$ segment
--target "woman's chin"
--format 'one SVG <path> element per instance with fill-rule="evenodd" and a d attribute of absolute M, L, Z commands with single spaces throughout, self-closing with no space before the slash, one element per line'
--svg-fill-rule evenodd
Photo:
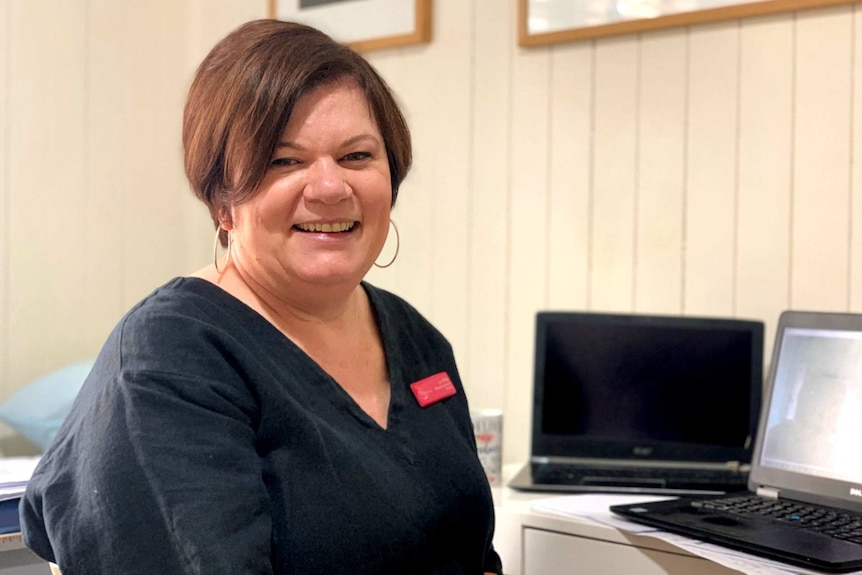
<path fill-rule="evenodd" d="M 305 283 L 322 286 L 334 286 L 342 284 L 357 286 L 371 267 L 362 267 L 355 265 L 329 265 L 318 268 L 305 269 L 298 273 L 297 277 Z"/>

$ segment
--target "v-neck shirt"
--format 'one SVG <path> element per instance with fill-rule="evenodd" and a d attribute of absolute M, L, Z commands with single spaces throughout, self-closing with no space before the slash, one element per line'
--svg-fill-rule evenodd
<path fill-rule="evenodd" d="M 466 398 L 449 342 L 405 300 L 364 282 L 385 352 L 391 389 L 387 428 L 382 428 L 311 358 L 258 313 L 217 286 L 197 278 L 176 278 L 152 293 L 126 315 L 109 337 L 70 414 L 33 475 L 21 506 L 22 530 L 27 544 L 44 558 L 58 563 L 66 575 L 102 572 L 236 574 L 471 574 L 501 571 L 493 545 L 493 501 L 476 452 Z M 455 394 L 423 408 L 412 394 L 409 384 L 444 372 L 455 386 Z"/>

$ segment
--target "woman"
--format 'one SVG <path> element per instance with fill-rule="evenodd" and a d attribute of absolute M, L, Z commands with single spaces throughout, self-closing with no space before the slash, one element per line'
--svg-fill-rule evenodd
<path fill-rule="evenodd" d="M 20 509 L 26 545 L 70 575 L 117 574 L 471 574 L 503 572 L 492 546 L 493 508 L 489 487 L 477 458 L 467 404 L 450 347 L 443 336 L 402 299 L 361 281 L 381 251 L 388 234 L 390 209 L 411 163 L 410 133 L 386 85 L 364 59 L 313 28 L 270 20 L 244 24 L 217 45 L 199 67 L 187 100 L 183 132 L 186 171 L 194 192 L 210 209 L 225 254 L 194 275 L 169 281 L 131 310 L 110 335 L 65 424 L 35 471 Z"/>

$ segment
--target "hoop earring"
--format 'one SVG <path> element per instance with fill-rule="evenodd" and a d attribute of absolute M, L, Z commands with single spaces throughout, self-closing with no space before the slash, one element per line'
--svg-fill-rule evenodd
<path fill-rule="evenodd" d="M 395 231 L 396 239 L 396 249 L 394 254 L 389 262 L 384 265 L 378 264 L 375 260 L 374 265 L 375 266 L 382 269 L 390 267 L 395 261 L 398 255 L 400 248 L 400 235 L 397 227 L 392 219 L 390 219 L 390 224 Z"/>
<path fill-rule="evenodd" d="M 216 231 L 213 252 L 214 262 L 214 266 L 218 274 L 220 275 L 225 271 L 219 268 L 219 259 L 218 250 L 220 243 L 220 235 L 223 229 L 220 223 Z M 227 249 L 227 257 L 225 261 L 225 269 L 230 261 L 231 256 L 232 238 L 232 234 L 226 230 L 228 240 Z"/>

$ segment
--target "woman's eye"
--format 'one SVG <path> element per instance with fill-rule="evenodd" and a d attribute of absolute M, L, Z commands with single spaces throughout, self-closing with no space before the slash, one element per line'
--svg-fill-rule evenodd
<path fill-rule="evenodd" d="M 271 161 L 271 166 L 276 167 L 284 167 L 291 166 L 297 163 L 297 160 L 290 158 L 277 158 Z"/>
<path fill-rule="evenodd" d="M 363 161 L 371 157 L 371 153 L 362 151 L 364 152 L 355 152 L 348 154 L 342 158 L 346 161 L 351 162 Z"/>

